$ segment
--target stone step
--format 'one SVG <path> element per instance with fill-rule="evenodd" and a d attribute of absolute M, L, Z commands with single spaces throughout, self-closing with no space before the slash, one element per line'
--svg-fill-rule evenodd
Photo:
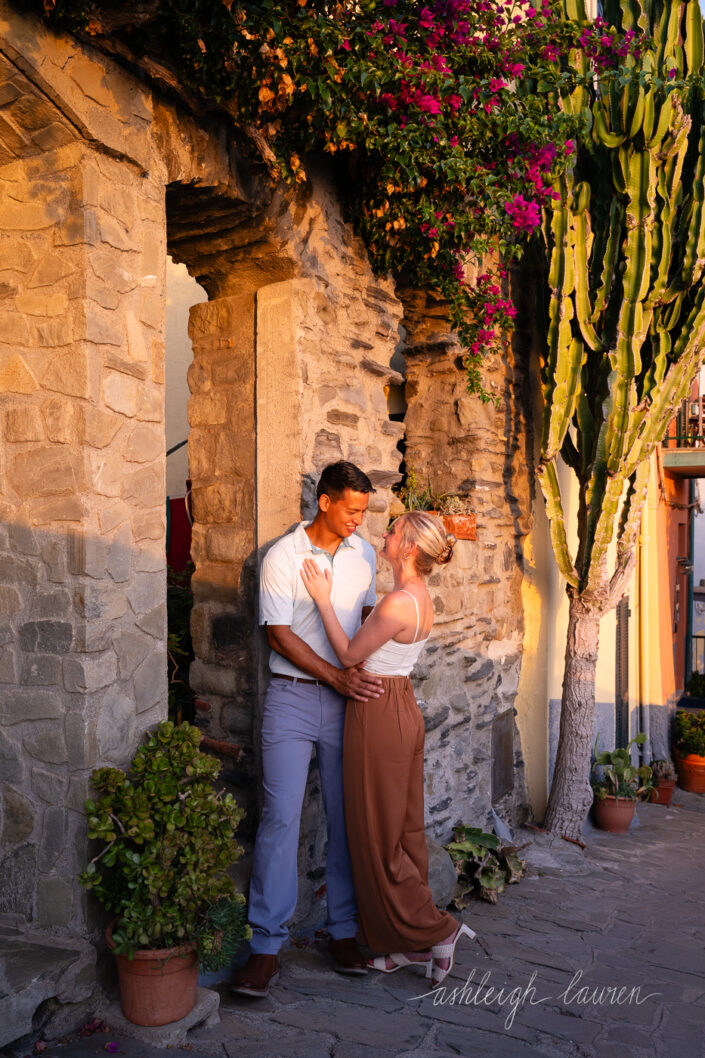
<path fill-rule="evenodd" d="M 78 938 L 59 938 L 33 931 L 16 916 L 0 916 L 0 1047 L 10 1044 L 33 1031 L 33 1018 L 39 1007 L 48 1000 L 54 999 L 59 1003 L 77 1003 L 88 999 L 93 992 L 96 976 L 96 951 L 90 944 Z"/>

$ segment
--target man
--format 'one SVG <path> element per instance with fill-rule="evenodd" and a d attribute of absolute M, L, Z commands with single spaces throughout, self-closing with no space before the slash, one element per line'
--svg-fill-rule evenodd
<path fill-rule="evenodd" d="M 249 917 L 253 932 L 250 959 L 234 978 L 233 991 L 254 996 L 266 996 L 279 968 L 276 954 L 288 936 L 287 923 L 295 910 L 297 895 L 297 854 L 301 812 L 312 748 L 316 746 L 327 825 L 328 843 L 326 877 L 330 947 L 337 972 L 363 975 L 367 969 L 355 941 L 357 912 L 345 829 L 342 782 L 342 751 L 345 699 L 351 697 L 364 701 L 379 697 L 381 682 L 358 667 L 342 670 L 329 643 L 316 607 L 299 576 L 304 558 L 312 558 L 333 577 L 333 605 L 341 623 L 351 638 L 375 604 L 376 557 L 372 547 L 355 534 L 364 517 L 373 487 L 368 477 L 352 463 L 342 461 L 325 467 L 317 487 L 318 513 L 310 524 L 303 523 L 275 543 L 263 561 L 260 583 L 260 623 L 266 626 L 270 655 L 271 680 L 265 697 L 262 726 L 264 807 L 256 838 L 249 901 Z"/>

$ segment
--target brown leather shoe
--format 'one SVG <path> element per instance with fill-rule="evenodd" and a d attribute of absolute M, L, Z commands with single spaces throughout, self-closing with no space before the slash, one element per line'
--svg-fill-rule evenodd
<path fill-rule="evenodd" d="M 235 975 L 231 984 L 231 990 L 236 993 L 257 997 L 267 997 L 271 983 L 276 980 L 279 972 L 279 965 L 276 955 L 266 954 L 251 954 L 247 962 Z"/>
<path fill-rule="evenodd" d="M 366 962 L 359 950 L 355 938 L 350 937 L 330 941 L 330 951 L 333 957 L 334 968 L 338 973 L 353 975 L 363 975 L 367 973 Z"/>

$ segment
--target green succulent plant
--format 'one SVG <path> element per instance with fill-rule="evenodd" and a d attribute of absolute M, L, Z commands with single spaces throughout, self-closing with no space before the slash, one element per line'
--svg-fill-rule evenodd
<path fill-rule="evenodd" d="M 164 720 L 138 751 L 129 772 L 116 768 L 99 768 L 92 773 L 92 782 L 100 797 L 86 801 L 89 838 L 102 845 L 78 880 L 117 918 L 112 934 L 116 953 L 132 957 L 137 949 L 165 949 L 191 944 L 196 948 L 202 970 L 214 970 L 228 965 L 239 943 L 250 936 L 244 898 L 228 874 L 228 868 L 243 852 L 234 835 L 243 814 L 231 794 L 217 793 L 212 784 L 220 772 L 220 762 L 198 750 L 202 734 L 190 724 L 177 725 Z"/>
<path fill-rule="evenodd" d="M 595 759 L 592 766 L 592 772 L 601 769 L 601 775 L 591 775 L 591 783 L 595 796 L 601 800 L 608 796 L 630 800 L 648 799 L 654 786 L 651 767 L 647 765 L 633 766 L 631 758 L 631 746 L 643 744 L 647 736 L 641 733 L 630 740 L 626 748 L 616 749 L 597 754 L 598 738 L 595 743 Z"/>
<path fill-rule="evenodd" d="M 525 861 L 519 858 L 514 846 L 503 846 L 497 836 L 462 823 L 454 828 L 454 841 L 445 846 L 453 861 L 458 875 L 459 885 L 453 901 L 454 906 L 462 910 L 473 896 L 495 903 L 507 884 L 518 882 L 525 872 Z"/>

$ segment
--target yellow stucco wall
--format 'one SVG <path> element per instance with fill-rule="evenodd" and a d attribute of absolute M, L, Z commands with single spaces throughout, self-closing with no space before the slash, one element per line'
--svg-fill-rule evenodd
<path fill-rule="evenodd" d="M 536 498 L 532 530 L 525 542 L 525 578 L 522 590 L 525 620 L 524 655 L 516 703 L 518 723 L 526 769 L 527 793 L 536 819 L 543 818 L 548 795 L 550 701 L 561 698 L 568 613 L 564 579 L 559 573 L 552 553 L 543 501 L 540 493 Z M 641 719 L 655 741 L 654 754 L 663 755 L 669 715 L 675 695 L 672 626 L 673 601 L 667 553 L 668 509 L 661 496 L 657 458 L 654 454 L 637 550 L 637 564 L 629 585 L 629 681 L 630 737 L 635 734 Z M 595 696 L 597 707 L 596 721 L 601 744 L 611 738 L 609 706 L 615 699 L 616 649 L 616 611 L 611 611 L 601 622 Z M 578 495 L 576 481 L 564 466 L 559 473 L 571 549 L 575 549 L 575 526 Z M 616 550 L 613 544 L 609 561 L 613 564 Z M 641 705 L 649 707 L 642 717 L 638 711 Z"/>

